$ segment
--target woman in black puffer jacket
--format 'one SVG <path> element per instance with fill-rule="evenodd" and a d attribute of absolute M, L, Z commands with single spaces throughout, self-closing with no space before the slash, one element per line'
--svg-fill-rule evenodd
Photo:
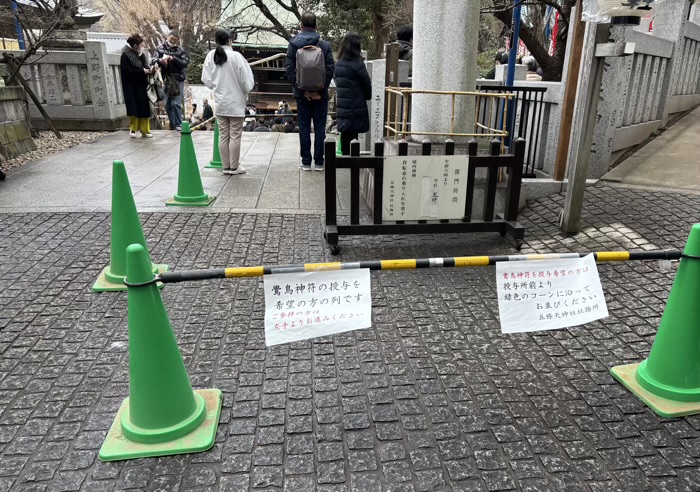
<path fill-rule="evenodd" d="M 367 100 L 371 99 L 371 81 L 361 55 L 361 38 L 356 32 L 348 32 L 343 41 L 335 67 L 335 82 L 337 90 L 337 127 L 341 135 L 341 149 L 343 155 L 350 155 L 350 142 L 369 130 L 369 116 Z"/>

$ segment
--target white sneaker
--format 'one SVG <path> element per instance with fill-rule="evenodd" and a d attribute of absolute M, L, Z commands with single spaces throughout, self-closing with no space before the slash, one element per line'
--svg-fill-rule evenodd
<path fill-rule="evenodd" d="M 136 132 L 130 132 L 130 138 L 137 138 Z"/>
<path fill-rule="evenodd" d="M 153 138 L 153 135 L 150 133 L 144 133 L 143 135 L 142 133 L 142 138 L 149 138 L 147 139 Z"/>
<path fill-rule="evenodd" d="M 234 175 L 235 173 L 236 172 L 230 169 L 223 169 L 223 171 L 222 171 L 224 175 Z"/>
<path fill-rule="evenodd" d="M 242 166 L 238 165 L 240 166 L 234 170 L 231 170 L 231 174 L 235 175 L 244 174 L 246 173 L 246 169 Z"/>

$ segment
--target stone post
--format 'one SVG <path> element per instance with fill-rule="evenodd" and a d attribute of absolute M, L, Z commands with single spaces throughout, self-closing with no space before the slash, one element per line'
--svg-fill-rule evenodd
<path fill-rule="evenodd" d="M 666 0 L 655 7 L 654 11 L 653 32 L 654 36 L 672 41 L 675 45 L 672 58 L 666 69 L 666 75 L 662 84 L 659 108 L 659 119 L 661 119 L 661 127 L 665 126 L 669 116 L 670 100 L 677 83 L 682 61 L 682 40 L 686 23 L 689 15 L 690 3 L 686 0 Z"/>
<path fill-rule="evenodd" d="M 455 91 L 474 91 L 478 73 L 477 56 L 480 8 L 480 2 L 468 0 L 423 0 L 414 2 L 414 15 L 413 70 L 412 77 L 413 89 Z M 450 132 L 451 96 L 424 95 L 414 95 L 412 103 L 412 131 Z M 455 133 L 474 133 L 474 98 L 460 95 L 456 98 L 455 121 Z M 444 141 L 445 137 L 433 137 L 433 141 Z"/>
<path fill-rule="evenodd" d="M 90 87 L 95 118 L 112 120 L 118 117 L 115 106 L 116 102 L 116 97 L 114 81 L 107 59 L 106 43 L 99 41 L 85 41 L 85 52 L 87 64 L 88 83 Z"/>

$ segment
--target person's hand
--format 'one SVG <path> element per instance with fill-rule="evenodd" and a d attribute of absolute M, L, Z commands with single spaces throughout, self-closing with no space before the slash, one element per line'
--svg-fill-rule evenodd
<path fill-rule="evenodd" d="M 146 68 L 143 69 L 145 74 L 150 74 L 151 72 L 151 70 Z"/>

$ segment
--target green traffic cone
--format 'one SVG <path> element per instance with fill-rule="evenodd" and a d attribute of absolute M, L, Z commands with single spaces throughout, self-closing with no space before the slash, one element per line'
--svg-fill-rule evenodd
<path fill-rule="evenodd" d="M 336 147 L 336 155 L 338 156 L 342 155 L 341 138 L 341 133 L 339 133 Z"/>
<path fill-rule="evenodd" d="M 212 160 L 204 167 L 209 168 L 223 169 L 220 153 L 219 144 L 219 131 L 218 120 L 215 120 L 214 142 L 213 145 L 213 155 Z"/>
<path fill-rule="evenodd" d="M 113 161 L 113 167 L 112 186 L 110 263 L 100 274 L 93 287 L 93 291 L 98 292 L 127 290 L 123 282 L 126 277 L 126 249 L 128 245 L 136 243 L 141 245 L 148 251 L 124 163 L 120 161 Z M 167 271 L 169 266 L 162 264 L 152 264 L 152 270 L 156 273 Z"/>
<path fill-rule="evenodd" d="M 700 228 L 700 224 L 695 224 L 692 228 L 670 292 L 657 334 L 648 358 L 642 363 L 618 366 L 611 369 L 612 375 L 658 414 L 669 418 L 700 413 L 700 301 Z"/>
<path fill-rule="evenodd" d="M 221 407 L 222 393 L 219 389 L 193 390 L 159 292 L 156 286 L 146 250 L 139 244 L 129 245 L 126 251 L 128 278 L 129 396 L 123 401 L 99 453 L 101 461 L 110 461 L 198 452 L 207 450 L 214 445 Z"/>
<path fill-rule="evenodd" d="M 178 190 L 175 196 L 166 201 L 166 205 L 171 206 L 209 206 L 216 198 L 209 195 L 204 192 L 196 156 L 190 128 L 188 122 L 183 122 L 181 129 L 180 158 L 179 163 Z"/>

